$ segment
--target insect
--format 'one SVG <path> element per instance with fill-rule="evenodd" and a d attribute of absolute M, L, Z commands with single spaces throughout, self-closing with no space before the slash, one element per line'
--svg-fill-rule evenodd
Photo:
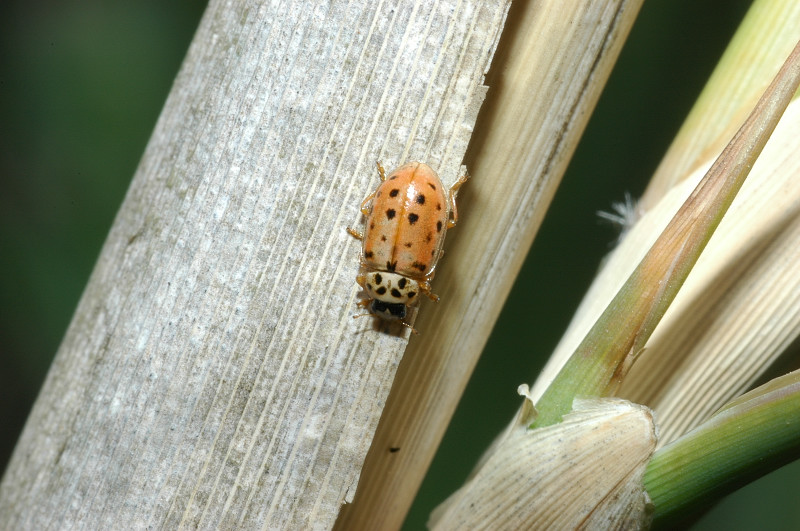
<path fill-rule="evenodd" d="M 398 321 L 415 332 L 411 326 L 404 322 L 408 309 L 416 305 L 421 293 L 436 302 L 440 298 L 431 292 L 430 284 L 433 278 L 437 262 L 443 254 L 442 248 L 446 231 L 457 223 L 456 193 L 468 178 L 466 174 L 453 185 L 447 194 L 436 172 L 424 162 L 410 162 L 394 170 L 387 176 L 381 164 L 376 162 L 382 183 L 361 203 L 361 212 L 367 218 L 365 234 L 347 227 L 347 231 L 362 242 L 361 265 L 356 281 L 364 290 L 369 299 L 360 301 L 359 305 L 368 309 L 370 313 L 386 320 Z"/>

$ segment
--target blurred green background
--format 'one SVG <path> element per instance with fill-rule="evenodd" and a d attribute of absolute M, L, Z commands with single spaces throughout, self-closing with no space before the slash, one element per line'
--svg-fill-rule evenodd
<path fill-rule="evenodd" d="M 0 469 L 6 463 L 87 280 L 205 6 L 201 0 L 177 2 L 104 2 L 88 0 L 13 1 L 0 6 L 0 176 L 0 346 L 4 370 L 0 371 Z M 675 0 L 646 3 L 494 332 L 406 524 L 406 529 L 422 529 L 430 510 L 461 484 L 480 454 L 514 414 L 520 402 L 515 391 L 518 384 L 532 381 L 559 337 L 616 234 L 614 228 L 600 222 L 595 213 L 622 199 L 626 191 L 639 195 L 750 3 L 745 0 Z M 795 502 L 800 466 L 794 463 L 727 498 L 694 526 L 698 529 L 800 529 L 800 506 Z M 511 7 L 510 18 L 520 6 Z"/>

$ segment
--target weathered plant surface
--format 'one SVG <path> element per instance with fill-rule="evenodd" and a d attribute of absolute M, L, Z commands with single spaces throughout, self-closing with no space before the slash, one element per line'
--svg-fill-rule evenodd
<path fill-rule="evenodd" d="M 447 186 L 463 173 L 461 165 L 486 88 L 482 83 L 505 18 L 507 2 L 437 0 L 411 3 L 214 0 L 209 4 L 145 152 L 0 486 L 0 520 L 7 529 L 331 528 L 343 502 L 352 499 L 361 467 L 408 339 L 398 333 L 384 333 L 368 318 L 356 320 L 358 245 L 344 230 L 359 220 L 358 204 L 376 184 L 375 159 L 391 167 L 407 159 L 423 160 L 435 167 Z"/>
<path fill-rule="evenodd" d="M 800 300 L 796 269 L 800 244 L 796 227 L 800 211 L 798 104 L 788 105 L 800 82 L 800 43 L 796 34 L 793 52 L 738 132 L 715 161 L 702 164 L 695 175 L 681 181 L 638 221 L 606 264 L 595 286 L 560 348 L 562 356 L 554 361 L 530 394 L 539 411 L 530 420 L 531 435 L 566 423 L 582 397 L 597 397 L 612 394 L 639 399 L 656 410 L 655 420 L 666 433 L 650 450 L 683 434 L 754 382 L 799 333 Z M 730 452 L 730 468 L 713 472 L 726 481 L 705 490 L 703 496 L 720 496 L 738 471 L 750 479 L 795 456 L 798 446 L 796 384 L 770 389 L 772 400 L 748 400 L 745 405 L 734 403 L 694 434 L 695 439 L 713 440 L 716 430 L 720 452 Z M 534 450 L 520 443 L 518 420 L 492 444 L 467 485 L 436 510 L 434 524 L 443 528 L 459 523 L 460 514 L 475 508 L 473 526 L 488 526 L 491 519 L 517 519 L 522 522 L 529 515 L 547 514 L 551 498 L 527 499 L 531 506 L 514 502 L 524 488 L 511 489 L 511 484 L 540 489 L 541 480 L 521 456 L 551 451 L 544 441 Z M 666 514 L 657 505 L 664 502 L 668 476 L 677 483 L 710 474 L 713 456 L 697 451 L 697 465 L 690 471 L 682 467 L 687 458 L 679 440 L 662 453 L 646 485 L 639 483 L 640 499 L 647 499 L 651 488 L 657 517 Z M 732 428 L 738 419 L 749 433 L 768 428 L 761 448 L 770 460 L 758 459 L 755 452 L 740 452 L 740 440 L 723 435 L 724 429 L 746 436 L 745 432 Z M 592 439 L 595 429 L 587 421 L 583 438 Z M 498 479 L 492 469 L 502 466 L 508 478 Z M 514 454 L 521 458 L 520 467 L 506 465 Z M 583 486 L 578 476 L 571 476 L 576 494 Z M 578 448 L 571 466 L 580 467 L 581 454 Z M 583 522 L 578 508 L 573 522 Z M 564 343 L 575 353 L 566 357 Z M 646 526 L 644 517 L 632 526 Z M 689 277 L 693 283 L 679 291 Z"/>
<path fill-rule="evenodd" d="M 503 444 L 485 460 L 463 487 L 435 511 L 429 524 L 431 529 L 631 529 L 649 526 L 648 500 L 641 488 L 642 477 L 657 440 L 652 414 L 647 408 L 620 399 L 587 399 L 576 401 L 573 409 L 560 423 L 536 430 L 527 429 L 531 419 L 522 414 L 507 434 Z"/>

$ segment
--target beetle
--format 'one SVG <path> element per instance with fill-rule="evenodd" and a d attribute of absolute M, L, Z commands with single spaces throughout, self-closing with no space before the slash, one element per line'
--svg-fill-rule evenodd
<path fill-rule="evenodd" d="M 439 297 L 431 292 L 430 284 L 434 276 L 436 266 L 443 253 L 442 248 L 446 231 L 456 225 L 458 218 L 456 203 L 457 192 L 468 178 L 466 173 L 446 192 L 437 174 L 428 164 L 420 162 L 408 162 L 386 175 L 381 163 L 376 162 L 381 182 L 376 189 L 361 202 L 361 212 L 367 218 L 364 234 L 348 227 L 347 231 L 362 242 L 360 269 L 355 281 L 364 289 L 368 299 L 358 302 L 372 314 L 389 321 L 398 321 L 415 331 L 404 320 L 410 308 L 415 307 L 421 293 L 437 303 Z"/>

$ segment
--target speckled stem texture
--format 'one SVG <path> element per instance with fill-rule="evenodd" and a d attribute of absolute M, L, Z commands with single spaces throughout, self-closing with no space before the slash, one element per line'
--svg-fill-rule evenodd
<path fill-rule="evenodd" d="M 384 333 L 368 318 L 356 319 L 358 244 L 344 229 L 360 221 L 359 202 L 376 183 L 375 159 L 392 168 L 404 160 L 423 160 L 435 167 L 447 186 L 462 173 L 461 163 L 485 89 L 482 81 L 506 16 L 506 1 L 343 2 L 212 0 L 204 16 L 0 487 L 0 521 L 5 529 L 324 529 L 332 527 L 342 502 L 350 498 L 405 346 L 407 331 Z"/>

